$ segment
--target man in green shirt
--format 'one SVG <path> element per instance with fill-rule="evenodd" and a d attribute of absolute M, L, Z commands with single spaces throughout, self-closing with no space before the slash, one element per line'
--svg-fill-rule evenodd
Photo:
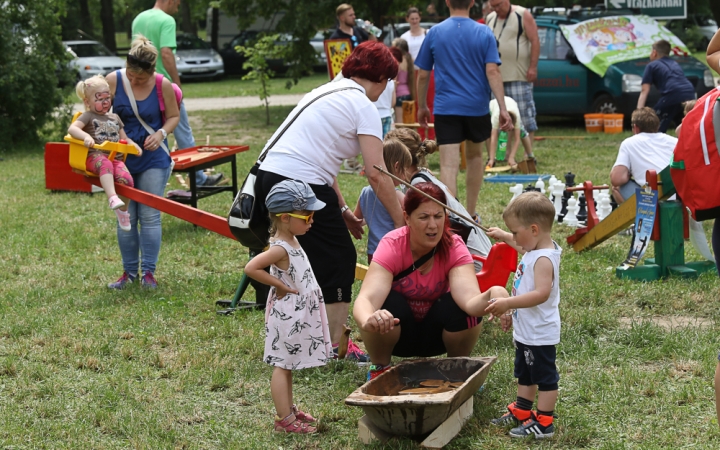
<path fill-rule="evenodd" d="M 141 13 L 132 22 L 132 34 L 134 39 L 141 34 L 150 40 L 160 53 L 156 63 L 156 71 L 181 87 L 181 82 L 177 69 L 175 57 L 176 43 L 176 23 L 172 15 L 177 13 L 181 0 L 156 0 L 154 7 Z M 189 119 L 183 101 L 180 106 L 180 121 L 174 132 L 178 149 L 194 147 L 195 143 L 189 123 Z M 212 186 L 218 184 L 224 176 L 220 173 L 208 176 L 200 169 L 196 174 L 196 185 L 201 186 Z"/>

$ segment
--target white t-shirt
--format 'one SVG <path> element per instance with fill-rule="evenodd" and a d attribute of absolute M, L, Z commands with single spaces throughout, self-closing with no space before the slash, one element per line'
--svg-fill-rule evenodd
<path fill-rule="evenodd" d="M 516 309 L 513 315 L 513 337 L 515 341 L 531 346 L 554 345 L 560 343 L 560 332 L 561 324 L 559 310 L 560 297 L 559 292 L 559 266 L 562 249 L 553 241 L 555 249 L 541 249 L 530 251 L 524 254 L 516 271 L 512 289 L 512 296 L 517 296 L 535 290 L 534 271 L 534 265 L 539 258 L 546 257 L 550 260 L 553 266 L 553 277 L 550 295 L 546 301 L 533 307 Z"/>
<path fill-rule="evenodd" d="M 327 83 L 306 94 L 264 146 L 267 147 L 304 106 L 313 99 L 326 92 L 345 87 L 354 88 L 329 94 L 316 101 L 301 113 L 270 151 L 260 167 L 264 171 L 275 173 L 287 177 L 304 181 L 310 184 L 333 184 L 333 178 L 338 174 L 343 160 L 356 157 L 361 151 L 357 135 L 370 135 L 382 140 L 382 127 L 380 117 L 375 106 L 366 96 L 364 88 L 350 78 Z"/>
<path fill-rule="evenodd" d="M 374 102 L 375 105 L 381 118 L 384 118 L 392 116 L 393 106 L 392 101 L 392 97 L 394 92 L 395 86 L 395 82 L 391 80 L 387 82 L 387 86 L 376 102 Z"/>
<path fill-rule="evenodd" d="M 677 142 L 677 138 L 659 132 L 657 133 L 640 133 L 626 139 L 621 143 L 617 159 L 613 166 L 624 166 L 628 168 L 631 175 L 640 186 L 644 185 L 646 181 L 646 171 L 652 169 L 657 171 L 658 173 L 669 165 Z"/>
<path fill-rule="evenodd" d="M 504 98 L 507 111 L 514 114 L 516 119 L 513 125 L 516 129 L 521 127 L 521 118 L 519 108 L 517 102 L 510 97 L 506 96 Z M 499 119 L 500 111 L 498 103 L 496 99 L 490 101 L 489 107 L 491 118 L 491 125 L 493 129 L 499 129 Z"/>
<path fill-rule="evenodd" d="M 409 52 L 415 62 L 418 55 L 423 42 L 426 36 L 426 31 L 424 30 L 422 35 L 416 36 L 412 36 L 410 30 L 406 32 L 399 36 L 406 41 L 408 45 Z"/>

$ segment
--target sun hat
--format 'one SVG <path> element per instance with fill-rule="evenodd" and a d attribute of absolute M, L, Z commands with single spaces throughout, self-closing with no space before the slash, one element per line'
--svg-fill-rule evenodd
<path fill-rule="evenodd" d="M 273 186 L 266 198 L 266 205 L 270 213 L 281 213 L 295 211 L 316 211 L 325 207 L 325 203 L 317 199 L 314 193 L 310 187 L 306 182 L 298 180 L 285 180 Z"/>

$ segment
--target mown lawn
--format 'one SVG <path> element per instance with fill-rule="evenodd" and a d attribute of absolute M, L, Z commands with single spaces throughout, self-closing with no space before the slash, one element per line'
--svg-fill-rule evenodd
<path fill-rule="evenodd" d="M 115 221 L 102 194 L 53 193 L 44 189 L 42 147 L 31 147 L 0 155 L 0 237 L 0 448 L 82 448 L 125 449 L 364 448 L 357 439 L 357 423 L 362 411 L 343 405 L 344 398 L 365 380 L 365 370 L 346 362 L 334 362 L 325 367 L 295 373 L 295 399 L 323 421 L 322 434 L 310 437 L 284 436 L 272 433 L 273 407 L 269 391 L 270 368 L 263 362 L 263 311 L 217 316 L 214 301 L 232 296 L 247 260 L 247 250 L 230 240 L 165 215 L 163 246 L 157 272 L 159 290 L 147 291 L 135 286 L 121 292 L 109 292 L 104 286 L 122 273 L 115 235 Z M 561 268 L 563 334 L 557 357 L 561 377 L 556 438 L 540 443 L 517 442 L 488 424 L 514 396 L 512 339 L 494 324 L 486 325 L 474 354 L 499 356 L 483 391 L 475 396 L 475 413 L 448 448 L 604 448 L 720 448 L 720 435 L 714 412 L 712 377 L 720 344 L 717 303 L 720 284 L 715 274 L 706 274 L 694 281 L 674 279 L 650 283 L 619 281 L 613 273 L 629 248 L 629 237 L 617 236 L 593 250 L 577 255 L 564 243 L 570 229 L 557 225 L 553 237 L 565 248 Z M 578 179 L 604 183 L 624 135 L 588 135 L 585 140 L 547 140 L 536 143 L 541 172 L 561 175 L 572 170 Z M 209 134 L 214 144 L 249 144 L 252 150 L 238 159 L 241 172 L 246 173 L 261 147 L 291 108 L 273 107 L 273 126 L 265 127 L 262 109 L 191 113 L 191 122 L 200 142 Z M 501 225 L 500 215 L 511 195 L 506 184 L 486 184 L 482 187 L 479 210 L 487 225 Z M 543 120 L 539 135 L 586 135 L 579 122 Z M 201 208 L 224 216 L 232 199 L 227 193 L 199 201 Z M 341 174 L 339 184 L 352 206 L 365 179 Z M 658 325 L 650 317 L 669 319 L 677 315 L 691 323 L 671 328 Z M 387 448 L 414 449 L 417 443 L 404 439 L 390 441 Z M 365 262 L 365 240 L 357 242 L 359 262 Z M 699 259 L 694 250 L 687 248 L 686 259 Z M 438 170 L 438 158 L 434 154 L 430 167 Z M 229 166 L 217 168 L 229 174 Z"/>

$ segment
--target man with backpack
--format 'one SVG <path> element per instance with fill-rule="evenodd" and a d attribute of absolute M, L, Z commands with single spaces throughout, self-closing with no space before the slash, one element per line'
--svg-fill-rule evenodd
<path fill-rule="evenodd" d="M 156 0 L 154 7 L 141 13 L 132 22 L 132 34 L 134 38 L 138 35 L 142 35 L 149 39 L 159 52 L 156 64 L 156 70 L 178 86 L 182 86 L 175 62 L 176 38 L 176 23 L 172 15 L 178 12 L 180 0 Z M 180 102 L 180 121 L 174 132 L 178 150 L 196 146 L 186 109 L 183 102 Z M 221 173 L 207 176 L 202 170 L 198 170 L 195 177 L 197 186 L 213 186 L 219 183 L 223 177 Z"/>
<path fill-rule="evenodd" d="M 631 118 L 631 126 L 634 135 L 626 139 L 621 143 L 618 156 L 610 174 L 613 196 L 618 204 L 635 194 L 636 188 L 641 187 L 646 183 L 646 171 L 651 169 L 660 172 L 668 166 L 678 139 L 659 131 L 660 120 L 653 109 L 648 107 L 644 107 L 633 111 Z"/>

